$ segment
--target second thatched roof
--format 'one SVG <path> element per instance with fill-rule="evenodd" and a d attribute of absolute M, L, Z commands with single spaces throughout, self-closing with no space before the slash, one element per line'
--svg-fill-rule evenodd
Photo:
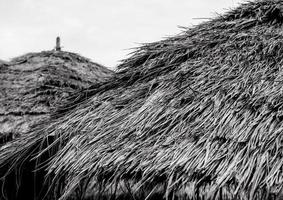
<path fill-rule="evenodd" d="M 106 81 L 113 75 L 112 71 L 99 64 L 92 62 L 88 59 L 73 53 L 60 51 L 45 51 L 38 53 L 30 53 L 13 59 L 12 61 L 3 63 L 0 68 L 0 140 L 4 140 L 8 137 L 14 137 L 29 131 L 32 126 L 36 125 L 40 121 L 48 119 L 51 111 L 55 109 L 65 99 L 73 93 L 88 87 L 92 84 Z"/>
<path fill-rule="evenodd" d="M 41 158 L 44 153 L 49 152 L 52 156 L 47 163 L 47 175 L 53 183 L 50 187 L 58 191 L 62 188 L 59 198 L 66 199 L 77 190 L 96 196 L 101 194 L 117 195 L 117 184 L 125 188 L 133 199 L 150 197 L 156 193 L 161 193 L 164 198 L 180 197 L 186 199 L 279 199 L 283 190 L 283 161 L 282 156 L 283 120 L 283 92 L 282 88 L 283 68 L 283 36 L 282 32 L 283 22 L 283 0 L 267 0 L 246 3 L 222 16 L 184 31 L 179 35 L 159 42 L 143 45 L 120 65 L 117 78 L 103 85 L 96 85 L 75 97 L 65 108 L 59 109 L 57 114 L 63 116 L 44 126 L 42 135 L 37 135 L 35 131 L 23 140 L 18 140 L 5 146 L 0 153 L 0 166 L 12 163 L 8 171 L 3 171 L 2 175 L 15 171 L 25 162 L 33 158 Z M 49 145 L 34 154 L 32 148 L 39 147 L 51 137 L 55 137 Z M 51 198 L 55 193 L 47 193 Z"/>

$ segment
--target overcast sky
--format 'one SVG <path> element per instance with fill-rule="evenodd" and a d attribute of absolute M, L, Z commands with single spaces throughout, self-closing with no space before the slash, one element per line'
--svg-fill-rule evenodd
<path fill-rule="evenodd" d="M 216 13 L 222 13 L 244 1 L 245 0 L 0 0 L 0 59 L 7 60 L 25 53 L 46 50 L 51 50 L 55 45 L 55 39 L 57 35 L 61 36 L 63 50 L 75 52 L 91 59 L 108 67 L 113 68 L 130 52 L 130 48 L 135 47 L 142 43 L 157 41 L 167 36 L 173 35 L 180 32 L 179 26 L 189 26 L 200 23 L 201 20 L 193 18 L 207 18 L 214 17 Z"/>

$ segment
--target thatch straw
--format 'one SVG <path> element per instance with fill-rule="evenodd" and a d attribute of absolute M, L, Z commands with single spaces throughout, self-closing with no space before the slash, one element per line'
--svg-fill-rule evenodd
<path fill-rule="evenodd" d="M 50 153 L 51 157 L 44 163 L 47 168 L 47 177 L 52 183 L 46 197 L 65 199 L 73 195 L 75 191 L 81 191 L 82 195 L 117 197 L 124 188 L 133 199 L 150 197 L 154 194 L 161 193 L 164 198 L 205 199 L 280 199 L 283 189 L 282 129 L 283 95 L 282 85 L 283 71 L 283 36 L 282 32 L 283 18 L 283 1 L 275 0 L 248 2 L 223 16 L 186 30 L 178 36 L 142 46 L 120 65 L 117 79 L 102 85 L 96 85 L 73 98 L 71 103 L 57 112 L 58 118 L 28 136 L 7 145 L 0 152 L 0 166 L 4 169 L 1 175 L 18 172 L 17 168 L 32 159 L 43 159 L 44 154 Z M 45 145 L 49 137 L 53 137 L 49 144 Z M 120 185 L 119 193 L 115 188 Z M 37 147 L 42 151 L 36 152 Z"/>
<path fill-rule="evenodd" d="M 88 87 L 92 84 L 105 81 L 114 73 L 102 66 L 76 54 L 67 52 L 46 51 L 38 53 L 30 53 L 14 59 L 10 62 L 1 63 L 0 72 L 0 143 L 3 143 L 5 139 L 12 138 L 29 131 L 32 126 L 36 125 L 39 121 L 48 119 L 51 111 L 64 99 L 74 92 Z"/>

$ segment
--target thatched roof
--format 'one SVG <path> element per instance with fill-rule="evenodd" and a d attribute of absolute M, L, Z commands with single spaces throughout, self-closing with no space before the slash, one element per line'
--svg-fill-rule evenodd
<path fill-rule="evenodd" d="M 73 98 L 73 101 L 57 112 L 58 118 L 23 139 L 7 144 L 0 154 L 0 166 L 11 163 L 9 172 L 16 171 L 20 165 L 32 158 L 40 158 L 48 152 L 51 156 L 44 166 L 49 170 L 47 175 L 52 181 L 50 196 L 54 195 L 53 191 L 63 191 L 58 195 L 63 199 L 69 197 L 79 186 L 88 185 L 78 189 L 93 195 L 106 194 L 110 196 L 116 192 L 115 187 L 117 183 L 125 187 L 133 198 L 143 198 L 159 192 L 165 197 L 172 198 L 176 196 L 189 199 L 280 199 L 283 189 L 283 161 L 282 157 L 283 117 L 283 92 L 282 87 L 283 67 L 283 0 L 266 0 L 246 3 L 222 16 L 194 27 L 186 29 L 179 35 L 154 43 L 144 45 L 137 49 L 130 58 L 125 60 L 119 67 L 117 78 L 103 85 L 96 85 Z M 50 137 L 55 137 L 51 143 L 43 148 L 39 145 L 47 142 Z M 35 148 L 41 149 L 39 153 L 34 151 Z M 37 135 L 40 130 L 43 134 Z"/>
<path fill-rule="evenodd" d="M 25 133 L 29 131 L 31 127 L 38 123 L 39 121 L 48 119 L 51 111 L 64 99 L 74 92 L 88 87 L 92 84 L 105 81 L 114 73 L 102 66 L 78 55 L 73 53 L 58 51 L 45 51 L 38 53 L 31 53 L 15 58 L 10 62 L 3 63 L 0 68 L 0 140 L 9 135 L 13 137 Z"/>

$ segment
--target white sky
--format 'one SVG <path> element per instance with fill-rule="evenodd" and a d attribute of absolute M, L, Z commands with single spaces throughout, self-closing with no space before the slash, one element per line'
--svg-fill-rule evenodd
<path fill-rule="evenodd" d="M 46 50 L 51 50 L 55 45 L 55 39 L 57 35 L 61 36 L 63 50 L 75 52 L 89 58 L 110 68 L 114 68 L 119 63 L 118 61 L 126 57 L 132 47 L 136 47 L 141 43 L 152 42 L 180 32 L 179 26 L 189 26 L 200 23 L 202 21 L 194 18 L 205 18 L 214 17 L 216 13 L 222 13 L 244 1 L 245 0 L 0 0 L 0 59 L 7 60 L 25 53 Z"/>

